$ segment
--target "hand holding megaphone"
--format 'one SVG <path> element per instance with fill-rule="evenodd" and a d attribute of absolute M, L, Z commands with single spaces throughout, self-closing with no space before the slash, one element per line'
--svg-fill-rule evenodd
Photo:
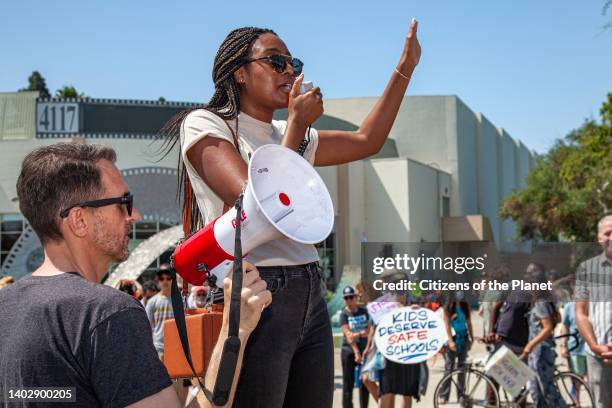
<path fill-rule="evenodd" d="M 267 284 L 260 276 L 257 267 L 243 260 L 243 278 L 241 296 L 241 301 L 240 322 L 239 329 L 242 334 L 249 335 L 257 326 L 263 309 L 272 302 L 272 297 L 271 293 L 267 288 Z M 230 274 L 223 280 L 224 294 L 224 319 L 229 319 L 229 311 L 231 302 L 232 280 L 232 275 Z"/>
<path fill-rule="evenodd" d="M 288 111 L 288 122 L 294 122 L 304 127 L 309 126 L 324 113 L 322 95 L 319 87 L 313 87 L 305 92 L 302 92 L 302 86 L 304 81 L 304 75 L 300 74 L 296 79 L 289 94 Z"/>

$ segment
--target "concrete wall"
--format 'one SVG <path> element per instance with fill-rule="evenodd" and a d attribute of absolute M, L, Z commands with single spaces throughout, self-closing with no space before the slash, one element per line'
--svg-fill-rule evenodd
<path fill-rule="evenodd" d="M 38 139 L 1 141 L 0 154 L 0 163 L 2 163 L 2 170 L 0 174 L 0 188 L 2 192 L 0 196 L 0 213 L 18 213 L 18 203 L 12 200 L 16 195 L 16 183 L 21 167 L 21 163 L 24 157 L 35 148 L 61 142 L 70 142 L 74 139 L 68 138 L 64 139 Z M 173 153 L 160 160 L 161 156 L 156 155 L 155 151 L 159 146 L 158 142 L 152 145 L 150 140 L 118 139 L 85 139 L 88 144 L 99 143 L 111 146 L 117 151 L 117 167 L 122 170 L 138 167 L 159 167 L 176 168 L 177 162 L 177 154 Z"/>
<path fill-rule="evenodd" d="M 498 170 L 499 196 L 500 201 L 518 187 L 518 183 L 516 179 L 517 173 L 515 169 L 516 159 L 516 144 L 513 138 L 503 129 L 498 129 Z M 500 244 L 502 248 L 507 249 L 512 246 L 512 241 L 515 236 L 516 230 L 515 224 L 509 220 L 501 221 Z"/>
<path fill-rule="evenodd" d="M 482 114 L 476 114 L 480 124 L 477 129 L 477 161 L 478 197 L 479 209 L 478 213 L 485 215 L 489 220 L 495 241 L 500 243 L 500 224 L 498 214 L 500 192 L 498 183 L 497 140 L 498 136 L 496 127 Z"/>
<path fill-rule="evenodd" d="M 39 93 L 36 91 L 29 91 L 27 92 L 0 92 L 0 140 L 25 140 L 34 138 L 36 130 L 36 99 Z"/>
<path fill-rule="evenodd" d="M 477 135 L 479 123 L 475 114 L 459 98 L 454 97 L 456 122 L 455 142 L 457 147 L 456 154 L 452 159 L 457 161 L 457 173 L 455 178 L 457 186 L 451 199 L 451 215 L 477 214 L 479 210 L 478 195 L 478 189 L 477 166 L 478 161 L 477 150 Z"/>
<path fill-rule="evenodd" d="M 408 163 L 407 159 L 378 159 L 364 162 L 365 182 L 365 224 L 369 241 L 375 242 L 380 241 L 396 241 L 400 242 L 409 240 L 410 223 L 409 214 L 409 200 Z"/>
<path fill-rule="evenodd" d="M 408 171 L 410 228 L 408 241 L 413 242 L 418 242 L 422 241 L 435 242 L 441 240 L 440 227 L 440 205 L 435 205 L 440 203 L 438 176 L 438 171 L 433 168 L 408 159 Z"/>
<path fill-rule="evenodd" d="M 520 141 L 516 140 L 517 150 L 517 156 L 516 154 L 517 162 L 516 170 L 517 172 L 517 176 L 518 188 L 522 188 L 526 187 L 526 179 L 529 172 L 533 167 L 531 163 L 531 153 L 527 147 Z"/>

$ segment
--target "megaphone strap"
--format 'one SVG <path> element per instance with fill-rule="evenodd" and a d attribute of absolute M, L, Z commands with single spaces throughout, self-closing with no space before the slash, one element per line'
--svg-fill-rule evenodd
<path fill-rule="evenodd" d="M 207 399 L 217 405 L 225 405 L 229 397 L 237 364 L 241 343 L 238 336 L 239 332 L 241 295 L 243 276 L 241 236 L 241 218 L 243 194 L 238 197 L 235 205 L 237 209 L 234 260 L 232 279 L 232 288 L 229 315 L 229 325 L 228 336 L 224 344 L 220 363 L 212 394 L 204 385 L 195 372 L 190 351 L 186 326 L 183 301 L 181 298 L 176 280 L 176 273 L 173 267 L 171 271 L 173 276 L 171 294 L 171 300 L 178 333 L 185 356 L 194 376 L 197 380 Z"/>

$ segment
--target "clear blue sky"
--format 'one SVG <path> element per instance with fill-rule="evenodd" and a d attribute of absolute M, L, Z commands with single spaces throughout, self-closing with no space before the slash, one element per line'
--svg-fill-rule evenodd
<path fill-rule="evenodd" d="M 30 72 L 38 69 L 46 79 L 51 93 L 63 85 L 71 85 L 91 97 L 154 99 L 163 96 L 168 100 L 207 101 L 212 93 L 211 68 L 216 50 L 228 31 L 238 26 L 251 25 L 273 28 L 284 40 L 293 54 L 304 60 L 306 77 L 322 87 L 325 97 L 331 98 L 379 95 L 397 61 L 411 17 L 417 17 L 420 23 L 419 38 L 424 51 L 408 95 L 458 95 L 473 111 L 478 111 L 538 152 L 544 152 L 555 140 L 578 126 L 588 117 L 596 117 L 607 92 L 612 92 L 612 30 L 602 33 L 602 26 L 612 19 L 612 10 L 602 17 L 603 0 L 493 1 L 489 0 L 389 1 L 229 1 L 21 1 L 4 2 L 0 19 L 0 91 L 13 91 L 25 86 Z"/>

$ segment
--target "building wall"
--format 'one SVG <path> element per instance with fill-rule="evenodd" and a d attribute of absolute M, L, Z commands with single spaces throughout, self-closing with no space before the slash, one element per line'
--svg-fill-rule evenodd
<path fill-rule="evenodd" d="M 423 241 L 432 242 L 440 241 L 441 237 L 440 230 L 440 201 L 438 177 L 439 171 L 433 168 L 408 159 L 409 222 L 410 221 L 408 241 L 413 242 L 419 242 Z"/>
<path fill-rule="evenodd" d="M 408 163 L 407 159 L 379 159 L 364 162 L 365 178 L 365 223 L 369 241 L 376 242 L 408 241 L 410 232 L 409 204 Z"/>
<path fill-rule="evenodd" d="M 459 97 L 452 96 L 415 96 L 405 97 L 389 136 L 394 141 L 399 157 L 412 159 L 450 174 L 451 181 L 450 216 L 485 214 L 490 221 L 495 239 L 500 248 L 514 248 L 515 225 L 510 221 L 500 221 L 498 215 L 499 205 L 504 196 L 524 184 L 526 176 L 534 165 L 535 155 L 520 142 L 516 142 L 506 131 L 499 130 L 481 114 L 475 114 Z M 377 98 L 356 98 L 350 99 L 325 100 L 325 113 L 359 125 L 376 102 Z"/>
<path fill-rule="evenodd" d="M 517 173 L 515 169 L 516 161 L 516 146 L 515 142 L 504 129 L 498 129 L 498 167 L 499 203 L 505 197 L 518 187 L 518 183 L 516 179 Z M 504 220 L 500 222 L 500 244 L 503 248 L 507 248 L 512 245 L 512 241 L 516 231 L 516 226 L 511 220 Z"/>
<path fill-rule="evenodd" d="M 477 133 L 478 195 L 479 208 L 478 212 L 486 216 L 489 220 L 493 233 L 496 242 L 500 242 L 501 238 L 500 231 L 500 223 L 498 215 L 499 199 L 500 196 L 498 178 L 497 147 L 497 141 L 498 137 L 497 130 L 493 124 L 482 114 L 476 114 L 480 124 L 477 129 Z"/>

